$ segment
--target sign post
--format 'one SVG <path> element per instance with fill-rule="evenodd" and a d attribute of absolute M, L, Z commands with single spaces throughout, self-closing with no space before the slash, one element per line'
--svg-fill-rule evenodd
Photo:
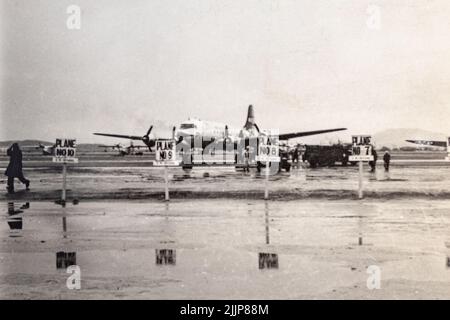
<path fill-rule="evenodd" d="M 256 161 L 265 162 L 265 186 L 264 199 L 268 201 L 269 195 L 269 184 L 270 162 L 280 162 L 279 151 L 279 141 L 277 135 L 271 135 L 270 132 L 266 135 L 260 135 L 258 138 L 258 143 Z"/>
<path fill-rule="evenodd" d="M 356 135 L 352 137 L 352 154 L 349 158 L 349 161 L 359 161 L 359 173 L 358 194 L 358 198 L 361 199 L 363 198 L 363 161 L 373 161 L 374 159 L 372 152 L 371 135 Z"/>
<path fill-rule="evenodd" d="M 169 190 L 168 167 L 171 166 L 178 166 L 180 162 L 176 160 L 176 144 L 175 140 L 156 140 L 156 147 L 155 160 L 153 163 L 154 166 L 164 166 L 165 194 L 165 201 L 170 201 L 169 194 Z"/>
<path fill-rule="evenodd" d="M 56 139 L 54 150 L 54 156 L 51 160 L 55 163 L 62 163 L 62 173 L 63 177 L 62 190 L 61 200 L 64 205 L 66 199 L 67 177 L 67 163 L 78 163 L 78 158 L 76 158 L 76 139 Z"/>

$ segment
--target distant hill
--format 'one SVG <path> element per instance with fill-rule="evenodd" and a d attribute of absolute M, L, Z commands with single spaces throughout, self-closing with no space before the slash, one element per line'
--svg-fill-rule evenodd
<path fill-rule="evenodd" d="M 54 142 L 45 141 L 41 140 L 19 140 L 17 141 L 0 141 L 0 148 L 6 148 L 10 146 L 15 142 L 19 143 L 19 146 L 28 150 L 27 146 L 28 147 L 36 147 L 40 144 L 48 146 L 50 146 L 54 144 Z M 101 147 L 100 148 L 101 144 L 89 144 L 81 143 L 77 145 L 77 149 L 80 151 L 87 152 L 96 152 L 104 150 L 105 149 Z"/>
<path fill-rule="evenodd" d="M 47 141 L 39 140 L 24 140 L 14 141 L 10 140 L 12 141 L 0 141 L 0 147 L 2 147 L 2 148 L 11 146 L 12 144 L 16 142 L 18 143 L 20 147 L 27 146 L 38 146 L 39 144 L 40 143 L 46 145 L 52 145 L 53 143 Z"/>
<path fill-rule="evenodd" d="M 400 128 L 396 129 L 388 129 L 374 134 L 373 140 L 378 149 L 384 146 L 391 148 L 410 147 L 414 147 L 414 144 L 406 142 L 407 139 L 414 140 L 439 140 L 446 141 L 446 134 L 424 130 L 411 128 Z"/>

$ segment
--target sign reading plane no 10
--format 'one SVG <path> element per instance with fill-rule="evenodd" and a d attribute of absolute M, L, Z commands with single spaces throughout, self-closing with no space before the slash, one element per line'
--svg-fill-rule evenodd
<path fill-rule="evenodd" d="M 371 136 L 369 135 L 360 135 L 356 136 L 352 136 L 352 154 L 349 158 L 350 161 L 373 161 L 374 159 L 372 152 Z"/>
<path fill-rule="evenodd" d="M 77 163 L 78 159 L 74 156 L 76 156 L 76 139 L 56 139 L 54 150 L 54 153 L 53 162 L 62 163 Z"/>
<path fill-rule="evenodd" d="M 156 149 L 154 165 L 157 166 L 179 165 L 179 163 L 176 159 L 176 145 L 175 141 L 171 140 L 157 140 L 156 143 Z"/>

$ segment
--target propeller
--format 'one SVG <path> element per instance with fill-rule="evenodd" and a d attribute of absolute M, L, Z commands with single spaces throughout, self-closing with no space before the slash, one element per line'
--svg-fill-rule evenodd
<path fill-rule="evenodd" d="M 150 134 L 153 128 L 153 126 L 152 124 L 146 134 L 142 137 L 142 141 L 147 145 L 148 145 L 150 151 L 152 151 L 151 147 L 150 146 Z"/>
<path fill-rule="evenodd" d="M 152 125 L 147 132 L 142 138 L 142 139 L 144 142 L 148 142 L 150 139 L 150 137 L 149 136 L 153 128 L 153 125 Z"/>

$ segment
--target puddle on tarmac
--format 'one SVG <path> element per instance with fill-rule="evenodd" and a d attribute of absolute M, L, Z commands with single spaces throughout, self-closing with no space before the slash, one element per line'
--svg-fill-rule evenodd
<path fill-rule="evenodd" d="M 260 298 L 265 299 L 329 297 L 360 297 L 372 293 L 366 288 L 367 268 L 372 265 L 380 266 L 385 290 L 381 293 L 388 297 L 406 297 L 423 285 L 425 297 L 441 296 L 450 299 L 450 248 L 450 201 L 391 200 L 387 202 L 365 201 L 295 201 L 281 202 L 213 200 L 157 202 L 80 202 L 77 206 L 69 202 L 65 207 L 49 202 L 0 202 L 3 212 L 0 225 L 0 296 L 25 298 L 58 297 L 84 298 L 117 297 L 162 299 L 169 298 Z M 70 265 L 79 265 L 82 276 L 82 289 L 75 292 L 66 288 L 65 280 L 69 275 L 64 272 Z"/>

